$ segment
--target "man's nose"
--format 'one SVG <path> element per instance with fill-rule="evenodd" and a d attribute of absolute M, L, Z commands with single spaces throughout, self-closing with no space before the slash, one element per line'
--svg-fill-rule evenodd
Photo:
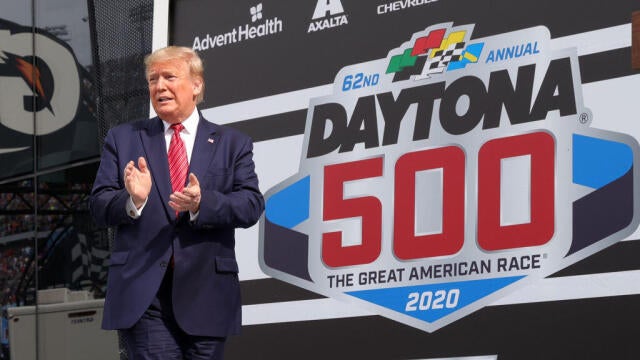
<path fill-rule="evenodd" d="M 166 80 L 164 78 L 160 77 L 159 77 L 156 82 L 155 87 L 156 85 L 156 90 L 161 89 L 165 89 L 166 87 Z"/>

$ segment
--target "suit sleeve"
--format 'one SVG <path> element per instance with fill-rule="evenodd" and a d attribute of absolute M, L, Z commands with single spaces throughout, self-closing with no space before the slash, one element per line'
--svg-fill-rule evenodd
<path fill-rule="evenodd" d="M 126 203 L 129 199 L 129 195 L 124 186 L 122 175 L 123 170 L 119 169 L 119 165 L 116 141 L 116 137 L 111 129 L 106 136 L 100 163 L 91 193 L 89 201 L 89 210 L 95 222 L 100 226 L 113 226 L 121 224 L 130 223 L 133 221 L 126 213 Z"/>
<path fill-rule="evenodd" d="M 250 138 L 245 136 L 233 152 L 233 183 L 231 192 L 225 193 L 215 190 L 201 190 L 201 196 L 200 211 L 198 217 L 193 225 L 197 228 L 235 228 L 239 227 L 246 228 L 255 224 L 259 219 L 264 209 L 264 200 L 259 188 L 258 181 L 253 160 L 253 144 Z"/>

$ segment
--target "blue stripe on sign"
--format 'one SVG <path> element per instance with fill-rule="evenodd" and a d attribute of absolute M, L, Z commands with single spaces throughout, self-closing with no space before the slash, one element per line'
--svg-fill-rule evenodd
<path fill-rule="evenodd" d="M 427 322 L 432 323 L 450 314 L 523 278 L 525 276 L 514 276 L 510 277 L 465 281 L 423 285 L 347 292 L 347 294 L 378 305 Z"/>
<path fill-rule="evenodd" d="M 633 163 L 633 154 L 631 149 L 628 145 L 618 142 L 575 134 L 573 134 L 573 182 L 582 185 L 597 189 L 619 178 L 629 171 Z"/>
<path fill-rule="evenodd" d="M 265 213 L 267 218 L 273 223 L 288 228 L 294 227 L 309 217 L 310 176 L 307 176 L 271 196 L 267 201 Z"/>

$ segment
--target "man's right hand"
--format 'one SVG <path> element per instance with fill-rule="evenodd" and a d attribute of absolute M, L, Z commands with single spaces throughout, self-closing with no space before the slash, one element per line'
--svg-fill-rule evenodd
<path fill-rule="evenodd" d="M 124 181 L 126 190 L 130 195 L 136 208 L 140 208 L 144 204 L 150 193 L 152 182 L 151 174 L 147 166 L 146 160 L 142 157 L 138 157 L 138 167 L 136 168 L 134 161 L 130 161 L 126 166 L 124 170 Z"/>

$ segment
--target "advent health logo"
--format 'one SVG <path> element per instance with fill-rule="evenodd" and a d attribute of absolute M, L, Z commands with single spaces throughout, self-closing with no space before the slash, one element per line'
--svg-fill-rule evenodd
<path fill-rule="evenodd" d="M 249 8 L 248 14 L 251 22 L 236 27 L 227 32 L 219 34 L 213 34 L 208 33 L 202 36 L 196 36 L 193 41 L 192 49 L 196 51 L 205 51 L 210 50 L 228 45 L 239 43 L 246 40 L 254 39 L 276 34 L 283 31 L 283 21 L 276 17 L 270 18 L 263 20 L 263 5 L 260 3 Z"/>
<path fill-rule="evenodd" d="M 590 127 L 593 115 L 583 102 L 579 63 L 576 48 L 553 48 L 548 29 L 541 26 L 480 38 L 472 38 L 474 25 L 441 23 L 412 34 L 406 42 L 389 51 L 387 57 L 344 67 L 335 77 L 333 94 L 310 100 L 299 172 L 266 192 L 266 210 L 260 223 L 260 267 L 270 276 L 329 297 L 355 304 L 375 313 L 430 332 L 457 321 L 506 295 L 594 254 L 632 234 L 640 222 L 639 144 L 633 136 Z"/>

